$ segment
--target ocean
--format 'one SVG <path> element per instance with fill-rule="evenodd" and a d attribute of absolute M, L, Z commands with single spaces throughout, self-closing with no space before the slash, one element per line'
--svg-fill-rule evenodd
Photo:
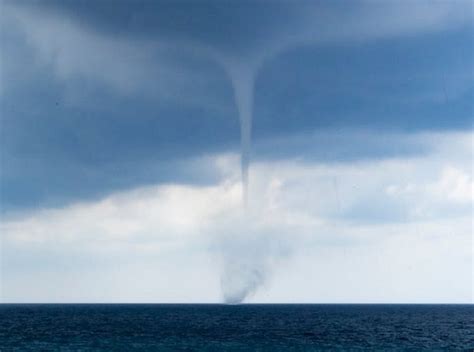
<path fill-rule="evenodd" d="M 0 308 L 0 351 L 256 351 L 398 351 L 474 350 L 474 305 L 350 305 L 296 304 L 292 305 L 276 304 L 261 305 L 253 304 L 234 305 L 206 304 L 47 304 L 2 304 Z"/>

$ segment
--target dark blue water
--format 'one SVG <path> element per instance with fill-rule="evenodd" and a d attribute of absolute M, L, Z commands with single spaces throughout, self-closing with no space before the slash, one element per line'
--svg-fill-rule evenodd
<path fill-rule="evenodd" d="M 305 351 L 331 350 L 461 350 L 472 351 L 474 347 L 474 305 L 237 305 L 233 306 L 223 305 L 0 305 L 0 351 L 17 351 L 33 350 L 52 351 L 129 351 L 133 350 L 160 351 Z"/>

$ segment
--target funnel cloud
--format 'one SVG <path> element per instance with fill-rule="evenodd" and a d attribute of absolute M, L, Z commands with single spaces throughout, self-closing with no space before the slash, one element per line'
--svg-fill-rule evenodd
<path fill-rule="evenodd" d="M 254 71 L 248 67 L 243 66 L 241 67 L 230 69 L 230 74 L 234 91 L 236 105 L 238 110 L 240 126 L 241 142 L 241 163 L 242 191 L 244 207 L 248 204 L 249 172 L 251 147 L 252 127 L 252 120 L 254 93 Z"/>

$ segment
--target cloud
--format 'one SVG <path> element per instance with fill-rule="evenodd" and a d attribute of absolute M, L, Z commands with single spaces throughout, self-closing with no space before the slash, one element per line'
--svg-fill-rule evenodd
<path fill-rule="evenodd" d="M 3 220 L 1 227 L 4 248 L 3 289 L 5 301 L 33 301 L 40 296 L 46 300 L 123 300 L 130 301 L 141 297 L 149 301 L 220 300 L 219 274 L 224 282 L 224 294 L 229 300 L 249 294 L 248 299 L 256 301 L 287 301 L 299 297 L 304 301 L 331 300 L 327 292 L 342 292 L 333 296 L 336 301 L 356 301 L 364 297 L 378 301 L 468 301 L 470 292 L 469 273 L 472 205 L 472 180 L 470 165 L 472 133 L 419 134 L 417 138 L 431 150 L 423 156 L 330 164 L 312 161 L 286 160 L 259 162 L 252 167 L 250 210 L 246 213 L 242 211 L 237 155 L 221 155 L 214 158 L 215 169 L 220 170 L 221 180 L 212 186 L 194 186 L 175 184 L 151 186 L 111 195 L 99 201 L 78 203 L 59 209 L 47 209 L 13 215 Z M 84 274 L 92 292 L 72 295 L 63 276 L 69 272 L 80 276 Z M 33 272 L 46 276 L 50 282 L 43 282 L 37 297 L 34 289 L 25 290 Z M 109 293 L 101 282 L 95 291 L 92 283 L 104 274 L 113 287 L 127 287 L 124 294 Z M 202 274 L 202 282 L 191 281 L 199 293 L 192 300 L 192 295 L 181 291 L 185 281 Z M 447 292 L 443 279 L 456 278 L 455 292 Z M 422 283 L 415 284 L 413 291 L 408 288 L 422 277 L 430 291 L 423 291 Z M 55 297 L 51 285 L 57 285 L 64 296 Z M 314 279 L 315 283 L 304 287 L 302 280 Z M 331 281 L 331 277 L 341 277 L 341 283 Z M 249 285 L 244 294 L 238 292 L 245 285 Z M 143 288 L 147 295 L 134 294 Z M 50 259 L 38 259 L 39 252 Z M 91 275 L 97 266 L 101 274 Z M 120 273 L 114 269 L 114 263 L 121 268 Z M 137 289 L 129 287 L 138 280 Z M 334 253 L 334 259 L 328 260 L 329 253 Z M 438 275 L 432 280 L 425 275 Z M 74 284 L 80 288 L 83 284 L 79 281 Z M 456 156 L 446 160 L 445 155 Z"/>
<path fill-rule="evenodd" d="M 450 91 L 427 89 L 431 81 L 425 81 L 420 95 L 388 89 L 384 100 L 362 88 L 357 78 L 349 84 L 338 65 L 354 58 L 354 52 L 330 52 L 326 60 L 337 63 L 331 72 L 323 63 L 318 66 L 345 79 L 335 83 L 333 74 L 318 82 L 320 89 L 334 88 L 334 97 L 318 96 L 327 108 L 319 111 L 287 94 L 316 102 L 314 82 L 305 83 L 289 69 L 297 85 L 311 94 L 301 94 L 282 80 L 283 93 L 268 100 L 278 113 L 262 116 L 264 133 L 254 149 L 264 151 L 251 169 L 251 205 L 248 213 L 241 213 L 237 156 L 224 153 L 234 135 L 224 132 L 208 112 L 158 110 L 154 104 L 172 101 L 175 106 L 213 107 L 226 119 L 230 111 L 229 87 L 222 66 L 231 74 L 256 71 L 281 53 L 302 46 L 353 48 L 371 71 L 381 62 L 389 63 L 381 71 L 392 72 L 391 61 L 369 55 L 374 48 L 359 45 L 371 42 L 382 52 L 381 39 L 407 38 L 405 51 L 412 52 L 414 37 L 426 39 L 429 34 L 469 28 L 472 23 L 471 2 L 364 3 L 350 4 L 350 12 L 336 5 L 321 6 L 311 2 L 279 11 L 279 17 L 267 16 L 262 20 L 256 8 L 222 10 L 219 17 L 205 8 L 204 17 L 175 15 L 168 18 L 147 16 L 150 28 L 131 25 L 118 31 L 116 17 L 92 19 L 79 10 L 76 15 L 48 7 L 11 3 L 2 4 L 2 38 L 6 27 L 7 48 L 13 50 L 1 56 L 13 70 L 2 70 L 2 92 L 8 99 L 3 117 L 9 132 L 5 138 L 10 195 L 36 200 L 35 195 L 75 193 L 62 208 L 39 209 L 7 214 L 2 220 L 4 292 L 5 301 L 132 301 L 217 301 L 222 294 L 226 300 L 289 301 L 297 287 L 305 300 L 330 300 L 323 290 L 342 292 L 334 299 L 346 302 L 366 297 L 376 300 L 407 301 L 466 301 L 469 294 L 470 233 L 472 229 L 472 133 L 382 134 L 326 131 L 311 134 L 301 131 L 329 125 L 336 120 L 342 124 L 387 121 L 389 126 L 405 127 L 402 118 L 419 127 L 464 127 L 466 112 L 472 110 L 471 100 L 465 99 L 453 110 L 453 105 L 438 103 L 469 97 L 472 78 L 443 77 Z M 218 182 L 192 185 L 167 177 L 169 183 L 143 187 L 158 174 L 176 175 L 176 163 L 161 163 L 162 172 L 149 154 L 178 159 L 184 155 L 172 148 L 175 144 L 190 151 L 185 156 L 218 150 L 209 171 Z M 94 187 L 101 189 L 101 200 L 76 201 Z M 280 76 L 274 73 L 262 91 L 274 93 Z M 332 252 L 338 261 L 324 269 L 324 251 Z M 58 109 L 58 97 L 63 96 L 76 110 Z M 407 111 L 387 111 L 395 101 L 408 106 Z M 17 76 L 19 72 L 20 89 L 7 95 Z M 208 148 L 211 130 L 220 148 Z M 135 189 L 110 194 L 117 184 Z M 309 65 L 300 65 L 305 75 L 316 62 L 309 59 Z M 229 45 L 227 39 L 242 32 L 245 19 L 244 34 Z M 155 121 L 155 115 L 168 116 L 168 124 Z M 193 174 L 198 157 L 186 166 Z M 137 24 L 144 14 L 131 13 Z M 389 78 L 381 85 L 391 87 L 395 80 Z M 437 52 L 444 49 L 431 44 L 426 46 Z M 456 44 L 461 48 L 471 32 Z M 354 118 L 354 110 L 369 118 Z M 309 143 L 299 141 L 300 136 L 312 139 Z M 376 108 L 360 112 L 362 105 Z M 404 291 L 400 287 L 415 287 L 414 291 Z M 402 247 L 405 257 L 393 249 Z M 445 266 L 439 258 L 450 258 Z M 435 271 L 436 279 L 425 279 Z M 426 54 L 423 44 L 417 53 Z M 339 91 L 336 83 L 348 88 Z M 406 267 L 403 259 L 415 264 Z M 348 249 L 348 259 L 340 254 Z"/>
<path fill-rule="evenodd" d="M 145 41 L 96 31 L 81 21 L 69 16 L 60 16 L 53 11 L 49 12 L 39 9 L 34 6 L 17 6 L 7 2 L 3 7 L 4 29 L 11 35 L 16 32 L 23 33 L 25 41 L 33 50 L 39 70 L 51 69 L 68 94 L 70 102 L 90 98 L 81 88 L 85 82 L 94 82 L 121 96 L 135 96 L 140 95 L 159 100 L 186 103 L 192 105 L 203 105 L 219 108 L 219 104 L 212 97 L 212 83 L 219 74 L 208 57 L 193 53 L 193 48 L 177 47 L 172 41 L 161 38 Z"/>
<path fill-rule="evenodd" d="M 105 85 L 119 93 L 128 94 L 135 92 L 151 94 L 155 97 L 184 100 L 189 99 L 195 103 L 210 98 L 208 94 L 202 94 L 203 88 L 212 89 L 212 85 L 205 82 L 212 76 L 222 74 L 222 67 L 230 71 L 237 65 L 252 66 L 254 72 L 267 59 L 287 50 L 303 45 L 315 45 L 385 39 L 400 36 L 411 36 L 463 27 L 472 24 L 469 1 L 438 2 L 428 1 L 418 1 L 414 3 L 386 2 L 382 3 L 362 1 L 352 5 L 345 12 L 338 6 L 323 6 L 309 2 L 292 6 L 288 4 L 277 4 L 261 6 L 235 7 L 204 6 L 201 10 L 189 7 L 189 13 L 221 27 L 222 34 L 216 38 L 196 23 L 196 28 L 182 23 L 184 19 L 182 5 L 166 5 L 166 12 L 156 8 L 146 13 L 140 12 L 141 6 L 131 10 L 128 3 L 117 3 L 118 8 L 125 7 L 127 12 L 132 11 L 126 23 L 120 22 L 120 28 L 116 27 L 116 19 L 108 16 L 98 20 L 80 8 L 62 12 L 67 5 L 41 6 L 4 2 L 2 19 L 9 25 L 2 26 L 9 31 L 13 28 L 21 29 L 43 64 L 52 66 L 59 79 L 66 81 L 79 78 L 102 81 Z M 239 21 L 224 21 L 225 17 L 245 18 L 253 30 L 243 31 Z M 164 12 L 175 19 L 175 28 L 168 28 L 168 19 L 162 18 Z M 248 45 L 228 45 L 228 36 L 232 36 L 235 43 L 242 41 Z M 136 22 L 145 21 L 149 27 L 145 32 Z M 271 21 L 265 16 L 268 11 L 276 17 Z M 212 13 L 216 8 L 220 9 L 221 18 Z M 103 30 L 111 25 L 114 30 Z M 129 33 L 123 31 L 125 24 Z M 216 69 L 216 63 L 222 66 Z"/>
<path fill-rule="evenodd" d="M 447 31 L 472 25 L 473 21 L 471 10 L 471 5 L 469 1 L 456 1 L 448 2 L 423 0 L 414 2 L 387 1 L 383 2 L 369 1 L 361 1 L 350 4 L 340 4 L 325 6 L 312 2 L 298 3 L 298 11 L 288 11 L 288 17 L 286 21 L 280 21 L 270 30 L 266 31 L 266 37 L 260 39 L 260 45 L 249 55 L 258 65 L 263 61 L 271 58 L 287 50 L 302 46 L 353 43 L 361 43 L 399 37 L 411 37 L 423 34 Z"/>

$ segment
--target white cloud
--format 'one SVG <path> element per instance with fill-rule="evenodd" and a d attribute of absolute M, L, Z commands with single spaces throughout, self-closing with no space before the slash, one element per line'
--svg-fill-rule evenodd
<path fill-rule="evenodd" d="M 220 299 L 219 276 L 225 263 L 228 273 L 246 266 L 253 267 L 242 271 L 242 280 L 262 280 L 263 289 L 256 289 L 250 301 L 334 301 L 465 302 L 471 300 L 472 284 L 472 151 L 470 147 L 472 133 L 421 134 L 416 137 L 432 151 L 423 156 L 331 164 L 285 160 L 255 163 L 251 171 L 251 203 L 248 212 L 243 211 L 240 204 L 239 165 L 236 155 L 220 155 L 215 158 L 215 165 L 222 177 L 221 183 L 205 187 L 174 184 L 147 187 L 111 195 L 98 202 L 77 203 L 61 209 L 45 209 L 26 214 L 16 214 L 4 219 L 1 226 L 4 249 L 4 300 L 9 301 L 215 301 Z"/>
<path fill-rule="evenodd" d="M 473 201 L 474 197 L 473 193 L 474 187 L 472 176 L 466 172 L 458 169 L 452 166 L 448 166 L 443 169 L 440 179 L 436 182 L 427 186 L 427 190 L 433 194 L 436 197 L 443 199 L 447 198 L 449 201 L 465 203 L 469 203 Z"/>

